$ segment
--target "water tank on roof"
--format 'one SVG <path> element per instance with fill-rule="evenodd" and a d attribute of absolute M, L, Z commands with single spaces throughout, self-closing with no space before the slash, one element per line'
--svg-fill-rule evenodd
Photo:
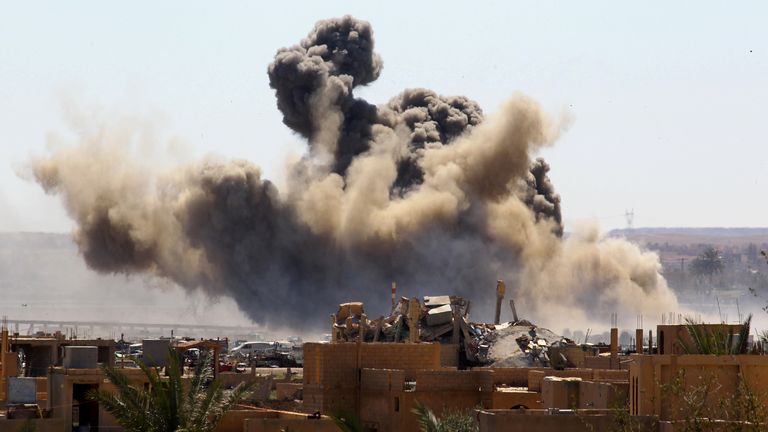
<path fill-rule="evenodd" d="M 64 346 L 63 368 L 84 369 L 90 369 L 97 368 L 98 352 L 98 347 L 94 346 Z"/>
<path fill-rule="evenodd" d="M 146 365 L 152 367 L 163 367 L 167 366 L 167 360 L 169 353 L 168 349 L 170 345 L 170 339 L 146 339 L 142 341 L 143 351 L 142 362 Z"/>

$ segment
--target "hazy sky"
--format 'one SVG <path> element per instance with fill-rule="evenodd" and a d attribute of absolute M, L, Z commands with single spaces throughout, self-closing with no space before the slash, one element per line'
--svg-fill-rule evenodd
<path fill-rule="evenodd" d="M 597 219 L 605 228 L 623 227 L 625 209 L 635 209 L 635 226 L 767 226 L 764 193 L 768 186 L 765 108 L 768 97 L 768 2 L 637 2 L 633 7 L 612 2 L 454 2 L 307 2 L 306 7 L 296 2 L 38 2 L 0 2 L 0 231 L 68 231 L 72 226 L 57 198 L 46 196 L 38 186 L 17 176 L 30 156 L 46 154 L 47 136 L 71 136 L 62 105 L 72 105 L 102 121 L 135 115 L 157 125 L 160 137 L 175 137 L 189 159 L 210 153 L 252 160 L 279 184 L 285 158 L 303 152 L 304 144 L 281 123 L 265 70 L 277 49 L 300 41 L 317 20 L 349 13 L 373 23 L 377 50 L 385 61 L 381 78 L 356 94 L 381 104 L 406 87 L 429 87 L 444 95 L 462 94 L 477 100 L 488 114 L 519 90 L 538 100 L 546 110 L 558 116 L 566 110 L 575 120 L 556 146 L 543 153 L 552 165 L 551 177 L 562 196 L 566 225 Z"/>

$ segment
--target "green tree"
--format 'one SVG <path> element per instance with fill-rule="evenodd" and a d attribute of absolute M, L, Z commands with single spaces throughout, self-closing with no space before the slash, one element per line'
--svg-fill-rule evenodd
<path fill-rule="evenodd" d="M 714 246 L 708 246 L 701 254 L 694 259 L 691 265 L 691 272 L 698 277 L 707 277 L 711 282 L 714 275 L 722 272 L 724 267 L 724 263 L 720 253 Z"/>
<path fill-rule="evenodd" d="M 340 431 L 345 432 L 364 432 L 365 430 L 361 421 L 357 416 L 349 412 L 343 410 L 339 410 L 330 416 Z"/>
<path fill-rule="evenodd" d="M 36 425 L 32 419 L 27 419 L 22 425 L 19 430 L 19 432 L 35 432 L 36 430 Z"/>
<path fill-rule="evenodd" d="M 741 328 L 738 335 L 733 334 L 729 330 L 722 328 L 716 328 L 712 329 L 701 323 L 697 322 L 693 319 L 688 317 L 685 318 L 687 329 L 694 344 L 690 345 L 686 344 L 682 339 L 679 340 L 684 351 L 688 354 L 729 355 L 747 354 L 749 347 L 748 339 L 750 332 L 752 315 L 750 314 L 742 324 Z"/>
<path fill-rule="evenodd" d="M 412 412 L 417 415 L 422 432 L 477 432 L 479 429 L 477 424 L 468 411 L 450 411 L 444 414 L 443 417 L 438 419 L 432 411 L 432 410 L 416 401 L 415 407 Z"/>
<path fill-rule="evenodd" d="M 100 391 L 91 392 L 89 396 L 115 417 L 117 421 L 128 432 L 212 432 L 224 414 L 242 400 L 252 389 L 256 382 L 242 383 L 229 391 L 225 390 L 218 380 L 212 381 L 213 375 L 210 352 L 206 353 L 197 364 L 188 386 L 183 383 L 183 365 L 178 355 L 173 348 L 169 348 L 167 365 L 165 369 L 167 378 L 161 377 L 156 369 L 147 366 L 141 362 L 137 362 L 149 383 L 148 389 L 131 383 L 129 377 L 118 369 L 106 364 L 101 369 L 116 388 L 116 392 Z"/>

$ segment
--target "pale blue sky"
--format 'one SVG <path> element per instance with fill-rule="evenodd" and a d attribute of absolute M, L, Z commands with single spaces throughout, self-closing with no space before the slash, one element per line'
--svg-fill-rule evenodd
<path fill-rule="evenodd" d="M 303 150 L 303 144 L 282 125 L 265 70 L 277 48 L 299 42 L 317 20 L 349 13 L 371 22 L 384 67 L 381 78 L 357 94 L 381 104 L 406 87 L 429 87 L 444 95 L 463 94 L 477 100 L 488 114 L 518 90 L 538 100 L 546 110 L 556 114 L 568 109 L 575 121 L 554 148 L 544 151 L 552 166 L 551 176 L 562 197 L 566 225 L 596 219 L 606 228 L 623 227 L 625 209 L 635 209 L 635 226 L 768 226 L 763 196 L 768 186 L 765 107 L 768 96 L 768 2 L 640 2 L 630 5 L 613 2 L 390 2 L 168 2 L 0 1 L 0 231 L 67 231 L 72 227 L 57 198 L 46 197 L 38 186 L 18 178 L 14 170 L 33 154 L 43 154 L 48 133 L 68 134 L 61 108 L 62 94 L 86 109 L 96 106 L 108 111 L 157 119 L 166 135 L 181 137 L 193 158 L 209 153 L 252 160 L 278 181 L 286 155 Z"/>

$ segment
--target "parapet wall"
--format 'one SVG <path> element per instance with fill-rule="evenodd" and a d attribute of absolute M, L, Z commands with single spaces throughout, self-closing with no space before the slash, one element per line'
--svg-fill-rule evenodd
<path fill-rule="evenodd" d="M 531 409 L 532 410 L 483 410 L 478 413 L 478 418 L 480 426 L 480 432 L 561 432 L 568 431 L 579 432 L 625 430 L 653 431 L 658 430 L 656 420 L 651 417 L 636 417 L 631 419 L 624 419 L 629 423 L 622 425 L 628 429 L 619 429 L 623 419 L 618 418 L 615 410 L 583 410 L 566 414 L 556 415 L 549 415 L 548 411 Z"/>
<path fill-rule="evenodd" d="M 552 376 L 562 378 L 580 378 L 586 381 L 608 382 L 615 381 L 627 381 L 629 376 L 628 370 L 594 369 L 568 369 L 562 370 L 545 369 L 541 370 L 529 370 L 528 375 L 528 389 L 531 391 L 541 392 L 541 382 L 545 376 Z"/>
<path fill-rule="evenodd" d="M 546 368 L 488 368 L 493 371 L 493 384 L 497 386 L 504 385 L 511 387 L 528 387 L 529 383 L 529 371 L 551 371 L 554 369 Z"/>

